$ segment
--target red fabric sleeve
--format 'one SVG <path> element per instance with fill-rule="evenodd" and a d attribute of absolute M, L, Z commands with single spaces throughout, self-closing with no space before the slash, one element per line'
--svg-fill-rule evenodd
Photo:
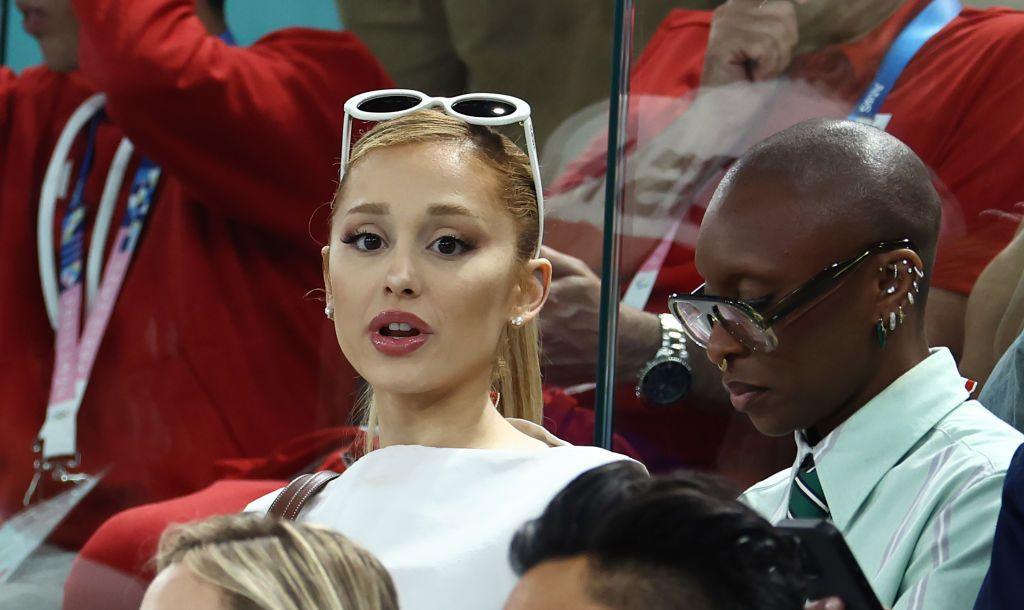
<path fill-rule="evenodd" d="M 11 97 L 12 99 L 17 79 L 16 75 L 7 67 L 0 66 L 0 125 L 1 133 L 6 133 L 6 128 L 9 123 Z M 6 142 L 6 136 L 2 139 Z"/>
<path fill-rule="evenodd" d="M 210 516 L 240 512 L 251 502 L 285 485 L 288 480 L 228 480 L 217 482 L 195 493 L 165 501 L 136 507 L 117 514 L 95 532 L 76 558 L 65 586 L 63 609 L 68 610 L 102 609 L 107 610 L 127 610 L 139 607 L 146 588 L 154 575 L 154 559 L 160 537 L 168 525 L 199 520 Z"/>
<path fill-rule="evenodd" d="M 338 147 L 317 146 L 326 131 L 341 134 L 342 108 L 346 98 L 367 90 L 391 86 L 390 80 L 365 46 L 350 33 L 291 29 L 271 34 L 248 48 L 231 47 L 208 33 L 194 13 L 192 0 L 73 0 L 79 21 L 80 69 L 85 78 L 108 96 L 108 114 L 138 147 L 181 180 L 205 204 L 236 218 L 274 229 L 278 234 L 306 238 L 308 215 L 294 211 L 322 201 L 337 173 Z"/>

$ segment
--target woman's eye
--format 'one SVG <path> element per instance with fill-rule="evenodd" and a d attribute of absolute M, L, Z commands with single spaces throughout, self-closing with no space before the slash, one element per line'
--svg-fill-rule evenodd
<path fill-rule="evenodd" d="M 472 249 L 472 244 L 464 240 L 449 235 L 441 237 L 434 241 L 429 248 L 434 251 L 446 256 L 455 256 Z"/>
<path fill-rule="evenodd" d="M 364 251 L 374 251 L 383 247 L 383 239 L 378 235 L 367 232 L 362 232 L 349 235 L 343 238 L 342 242 L 346 244 L 353 245 L 357 250 Z"/>

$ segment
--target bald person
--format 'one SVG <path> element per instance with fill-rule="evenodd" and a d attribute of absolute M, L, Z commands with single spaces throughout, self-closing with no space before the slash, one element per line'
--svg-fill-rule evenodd
<path fill-rule="evenodd" d="M 928 348 L 924 320 L 940 222 L 940 199 L 921 160 L 902 142 L 878 129 L 849 121 L 815 120 L 798 124 L 754 146 L 730 170 L 713 197 L 697 238 L 696 264 L 706 284 L 691 296 L 672 298 L 671 306 L 691 337 L 721 371 L 733 408 L 747 415 L 761 434 L 794 435 L 798 451 L 793 466 L 751 487 L 742 498 L 773 523 L 789 517 L 830 519 L 843 534 L 883 605 L 896 609 L 958 610 L 971 607 L 986 571 L 1005 472 L 1022 436 L 969 397 L 973 384 L 962 377 L 948 348 Z"/>

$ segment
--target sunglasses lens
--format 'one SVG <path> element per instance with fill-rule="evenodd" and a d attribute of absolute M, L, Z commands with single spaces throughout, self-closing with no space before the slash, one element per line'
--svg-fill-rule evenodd
<path fill-rule="evenodd" d="M 690 339 L 700 347 L 706 347 L 713 327 L 710 304 L 699 301 L 695 302 L 681 301 L 672 303 L 672 310 L 675 317 L 679 320 Z"/>
<path fill-rule="evenodd" d="M 771 351 L 777 346 L 774 336 L 771 332 L 761 328 L 755 320 L 742 310 L 726 303 L 710 301 L 690 301 L 680 300 L 672 304 L 673 313 L 681 323 L 690 339 L 700 347 L 707 348 L 714 326 L 720 324 L 735 339 L 749 349 L 757 351 Z"/>
<path fill-rule="evenodd" d="M 515 112 L 515 105 L 502 101 L 483 98 L 481 99 L 469 99 L 460 101 L 452 105 L 452 110 L 460 114 L 480 118 L 498 118 L 508 116 Z"/>
<path fill-rule="evenodd" d="M 380 113 L 400 112 L 417 106 L 421 101 L 419 98 L 409 95 L 386 95 L 365 100 L 358 104 L 358 109 L 365 112 Z"/>
<path fill-rule="evenodd" d="M 757 351 L 769 351 L 775 347 L 772 336 L 744 311 L 740 309 L 723 303 L 717 307 L 719 321 L 727 332 L 748 348 Z"/>

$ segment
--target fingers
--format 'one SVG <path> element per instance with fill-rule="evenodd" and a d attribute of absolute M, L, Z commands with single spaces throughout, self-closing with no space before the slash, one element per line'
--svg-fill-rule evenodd
<path fill-rule="evenodd" d="M 564 253 L 547 246 L 542 246 L 541 251 L 541 256 L 548 259 L 552 265 L 552 278 L 555 279 L 572 276 L 588 276 L 594 274 L 583 260 Z"/>
<path fill-rule="evenodd" d="M 752 0 L 732 0 L 715 9 L 705 62 L 705 68 L 702 85 L 722 85 L 740 80 L 761 81 L 774 79 L 788 68 L 798 41 L 798 28 L 795 9 L 791 1 L 773 0 L 759 2 Z"/>

